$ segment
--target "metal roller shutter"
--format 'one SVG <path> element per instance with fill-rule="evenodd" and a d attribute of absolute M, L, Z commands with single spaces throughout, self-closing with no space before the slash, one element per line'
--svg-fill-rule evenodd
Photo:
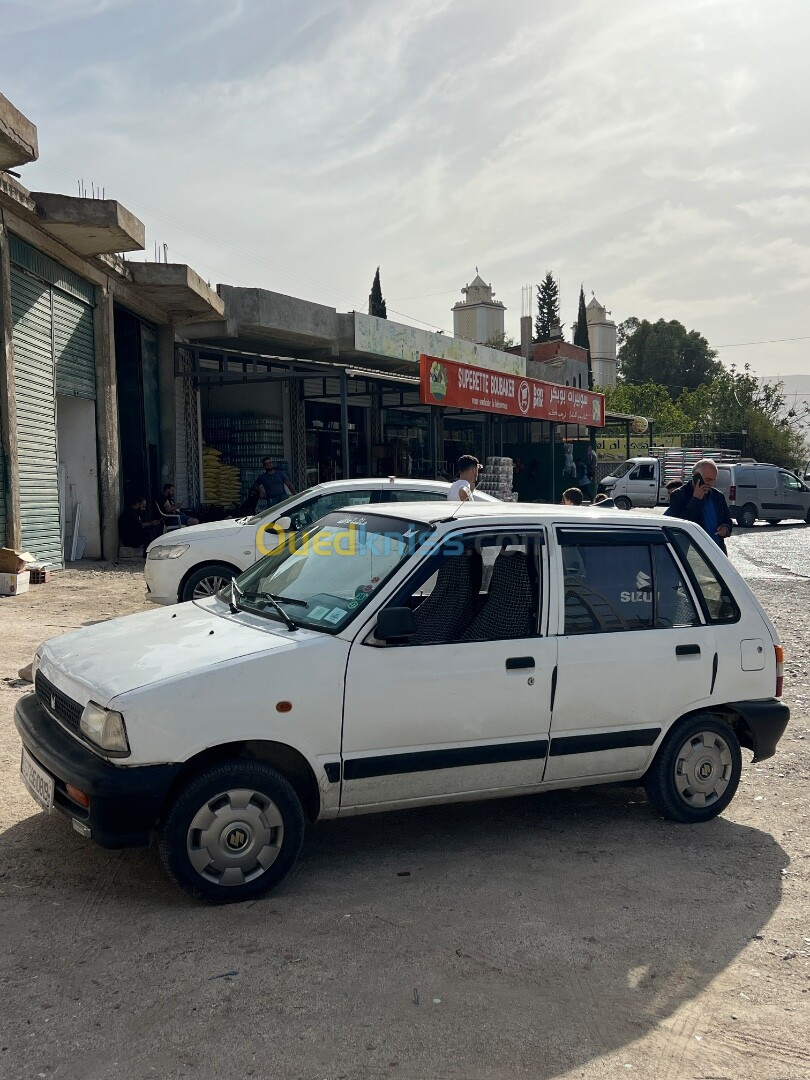
<path fill-rule="evenodd" d="M 53 312 L 53 339 L 55 362 L 55 375 L 56 393 L 64 395 L 94 400 L 96 396 L 96 383 L 92 309 L 81 301 L 54 288 L 52 292 Z"/>
<path fill-rule="evenodd" d="M 39 559 L 50 562 L 56 569 L 62 566 L 57 460 L 54 372 L 52 291 L 49 285 L 11 266 L 11 297 L 15 364 L 14 371 L 17 417 L 21 529 L 23 547 Z"/>
<path fill-rule="evenodd" d="M 6 542 L 6 521 L 5 494 L 8 484 L 8 477 L 6 471 L 6 461 L 0 444 L 0 546 L 5 546 Z"/>

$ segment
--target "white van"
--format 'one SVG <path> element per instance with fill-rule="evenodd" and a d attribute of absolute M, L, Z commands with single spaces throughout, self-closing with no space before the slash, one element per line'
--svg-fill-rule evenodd
<path fill-rule="evenodd" d="M 737 791 L 745 746 L 757 761 L 773 756 L 790 714 L 781 702 L 783 657 L 777 633 L 749 588 L 708 536 L 695 523 L 616 511 L 518 504 L 445 503 L 371 505 L 332 513 L 242 574 L 214 597 L 90 626 L 44 643 L 35 656 L 35 692 L 20 698 L 14 718 L 22 740 L 22 779 L 39 806 L 66 814 L 78 833 L 108 847 L 146 845 L 155 836 L 166 871 L 190 894 L 213 903 L 257 897 L 283 878 L 297 858 L 307 820 L 612 782 L 642 782 L 659 813 L 681 822 L 704 822 L 723 811 Z"/>
<path fill-rule="evenodd" d="M 792 473 L 774 465 L 757 463 L 745 463 L 730 465 L 718 465 L 717 489 L 726 497 L 731 515 L 741 526 L 750 527 L 758 520 L 763 519 L 773 526 L 784 519 L 797 519 L 810 522 L 810 487 Z"/>

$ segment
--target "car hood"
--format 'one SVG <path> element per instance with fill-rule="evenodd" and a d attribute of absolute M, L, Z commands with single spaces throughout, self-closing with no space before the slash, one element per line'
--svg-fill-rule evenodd
<path fill-rule="evenodd" d="M 225 536 L 236 534 L 246 527 L 249 519 L 243 518 L 241 519 L 230 519 L 186 527 L 172 530 L 161 535 L 151 546 L 176 543 L 180 542 L 189 543 L 210 539 L 220 539 Z"/>
<path fill-rule="evenodd" d="M 202 604 L 190 603 L 128 616 L 87 627 L 50 640 L 42 646 L 39 669 L 46 678 L 83 705 L 90 699 L 106 706 L 113 698 L 148 684 L 189 676 L 202 670 L 247 656 L 293 647 L 306 632 L 298 631 L 294 641 L 279 624 L 241 614 L 230 618 L 225 608 L 213 599 Z"/>

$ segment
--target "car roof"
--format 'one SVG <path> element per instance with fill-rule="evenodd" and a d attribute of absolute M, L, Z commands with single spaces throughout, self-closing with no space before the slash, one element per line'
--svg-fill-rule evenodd
<path fill-rule="evenodd" d="M 425 502 L 381 504 L 373 506 L 374 515 L 425 522 L 432 524 L 452 519 L 457 522 L 488 524 L 507 520 L 511 522 L 522 520 L 533 523 L 624 525 L 649 528 L 675 524 L 671 518 L 664 521 L 663 516 L 595 507 L 572 507 L 556 504 L 495 502 L 449 503 L 445 500 L 439 503 Z M 689 522 L 678 520 L 678 525 L 689 525 Z"/>
<path fill-rule="evenodd" d="M 315 490 L 322 491 L 331 491 L 352 490 L 359 487 L 367 487 L 371 485 L 385 487 L 393 487 L 397 486 L 428 490 L 434 489 L 444 491 L 449 490 L 451 485 L 448 481 L 388 476 L 390 477 L 369 477 L 328 481 L 313 485 L 306 490 L 310 492 Z"/>

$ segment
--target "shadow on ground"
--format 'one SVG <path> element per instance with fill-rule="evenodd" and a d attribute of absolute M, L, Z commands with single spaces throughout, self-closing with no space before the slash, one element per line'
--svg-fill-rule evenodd
<path fill-rule="evenodd" d="M 687 1041 L 700 1016 L 689 1005 L 765 926 L 779 902 L 786 855 L 770 835 L 721 819 L 695 828 L 662 822 L 635 789 L 605 788 L 348 819 L 310 828 L 299 865 L 285 883 L 263 901 L 212 909 L 191 902 L 164 878 L 154 851 L 106 852 L 76 837 L 63 819 L 36 814 L 2 834 L 1 908 L 5 963 L 5 1076 L 83 1077 L 198 1076 L 447 1077 L 471 1079 L 522 1074 L 549 1079 L 630 1044 L 679 1010 L 678 1029 Z M 650 1075 L 679 1075 L 677 1061 L 645 1062 Z"/>

